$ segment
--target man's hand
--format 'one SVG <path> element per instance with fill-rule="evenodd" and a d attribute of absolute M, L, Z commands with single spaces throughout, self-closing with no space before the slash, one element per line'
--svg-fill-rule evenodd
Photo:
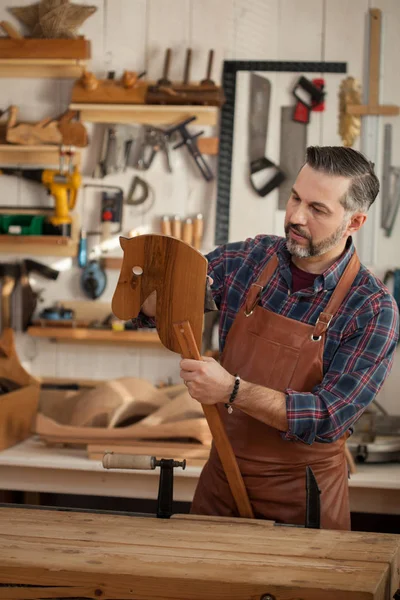
<path fill-rule="evenodd" d="M 151 317 L 155 317 L 156 315 L 156 291 L 153 291 L 148 297 L 143 304 L 141 308 L 141 310 L 146 316 Z"/>
<path fill-rule="evenodd" d="M 153 291 L 148 297 L 143 304 L 141 308 L 141 310 L 146 316 L 151 317 L 155 317 L 156 315 L 156 291 Z M 211 286 L 213 282 L 212 278 L 208 276 L 209 283 Z"/>
<path fill-rule="evenodd" d="M 189 359 L 182 359 L 180 363 L 181 370 L 180 375 L 187 387 L 190 395 L 201 403 L 211 405 L 220 402 L 227 402 L 234 387 L 235 378 L 227 371 L 214 359 L 210 357 L 203 357 L 200 361 Z"/>

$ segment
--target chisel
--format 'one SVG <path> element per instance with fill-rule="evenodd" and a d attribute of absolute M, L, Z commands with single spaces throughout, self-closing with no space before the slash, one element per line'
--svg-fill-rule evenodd
<path fill-rule="evenodd" d="M 181 239 L 182 232 L 182 228 L 181 219 L 178 215 L 175 215 L 173 220 L 172 223 L 172 227 L 171 232 L 172 230 L 172 236 L 178 239 Z"/>
<path fill-rule="evenodd" d="M 198 250 L 200 250 L 202 242 L 204 227 L 204 223 L 203 216 L 200 212 L 194 220 L 193 227 L 193 243 L 194 247 Z"/>
<path fill-rule="evenodd" d="M 162 218 L 161 225 L 161 233 L 165 235 L 171 236 L 172 235 L 170 218 L 166 215 L 165 214 Z"/>
<path fill-rule="evenodd" d="M 186 218 L 184 223 L 183 226 L 183 231 L 182 240 L 187 243 L 191 245 L 192 245 L 193 235 L 193 223 L 191 218 Z"/>

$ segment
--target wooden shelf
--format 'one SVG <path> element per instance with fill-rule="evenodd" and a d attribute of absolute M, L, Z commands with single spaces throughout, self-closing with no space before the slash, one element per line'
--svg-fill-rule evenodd
<path fill-rule="evenodd" d="M 0 143 L 0 164 L 3 166 L 14 166 L 22 167 L 26 165 L 45 166 L 58 167 L 60 160 L 58 147 L 50 145 L 38 145 L 28 146 Z M 75 151 L 73 159 L 73 164 L 79 166 L 80 164 L 80 151 Z"/>
<path fill-rule="evenodd" d="M 72 110 L 78 110 L 82 121 L 105 123 L 139 123 L 157 125 L 163 125 L 183 120 L 191 116 L 197 116 L 196 125 L 216 125 L 218 121 L 219 108 L 212 106 L 186 106 L 144 105 L 110 104 L 95 104 L 73 103 L 68 107 Z"/>
<path fill-rule="evenodd" d="M 77 255 L 78 243 L 69 237 L 57 236 L 32 236 L 12 235 L 9 234 L 5 235 L 0 235 L 0 253 L 6 253 L 23 254 L 27 256 L 32 255 L 39 255 L 63 257 L 74 257 Z"/>
<path fill-rule="evenodd" d="M 127 344 L 131 345 L 136 344 L 147 344 L 155 346 L 162 346 L 161 342 L 157 333 L 152 331 L 120 331 L 102 330 L 79 328 L 72 328 L 68 329 L 64 328 L 38 327 L 33 326 L 28 328 L 27 333 L 33 337 L 48 338 L 61 342 L 78 343 L 96 343 Z"/>
<path fill-rule="evenodd" d="M 74 59 L 0 59 L 0 77 L 5 78 L 50 78 L 61 79 L 70 78 L 72 79 L 79 78 L 87 65 L 87 61 Z"/>
<path fill-rule="evenodd" d="M 102 260 L 103 265 L 105 269 L 120 270 L 122 265 L 123 259 L 124 258 L 114 257 L 109 257 L 105 256 Z"/>

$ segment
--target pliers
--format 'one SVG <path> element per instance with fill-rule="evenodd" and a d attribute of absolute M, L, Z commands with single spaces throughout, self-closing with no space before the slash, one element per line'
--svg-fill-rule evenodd
<path fill-rule="evenodd" d="M 169 134 L 162 129 L 148 125 L 144 125 L 143 128 L 137 160 L 137 164 L 135 165 L 138 169 L 147 170 L 151 165 L 158 151 L 164 152 L 168 172 L 172 172 L 169 147 Z"/>

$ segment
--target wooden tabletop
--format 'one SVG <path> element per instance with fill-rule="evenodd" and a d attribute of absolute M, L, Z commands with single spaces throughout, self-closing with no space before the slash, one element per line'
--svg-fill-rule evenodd
<path fill-rule="evenodd" d="M 398 588 L 399 544 L 398 536 L 383 534 L 307 530 L 299 528 L 276 526 L 271 522 L 178 516 L 169 520 L 151 518 L 131 517 L 85 512 L 80 513 L 4 507 L 0 511 L 0 597 L 13 599 L 66 598 L 84 598 L 204 600 L 237 600 L 267 598 L 268 594 L 277 600 L 300 598 L 304 600 L 389 600 Z"/>

